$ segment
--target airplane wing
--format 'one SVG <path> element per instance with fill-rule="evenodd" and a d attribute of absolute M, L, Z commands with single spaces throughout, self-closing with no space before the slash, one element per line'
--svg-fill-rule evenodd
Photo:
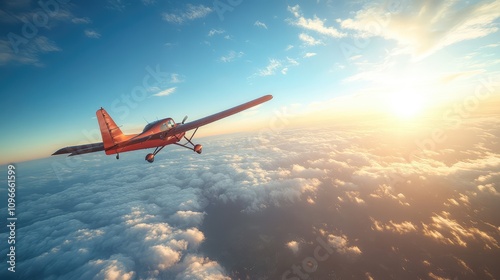
<path fill-rule="evenodd" d="M 181 124 L 172 129 L 168 131 L 167 135 L 173 135 L 191 130 L 211 123 L 227 117 L 240 112 L 268 101 L 274 97 L 271 95 L 266 95 L 246 103 L 215 114 L 196 120 L 185 124 Z"/>
<path fill-rule="evenodd" d="M 274 97 L 271 95 L 266 95 L 261 97 L 240 105 L 229 109 L 206 117 L 184 124 L 179 124 L 175 127 L 168 131 L 163 137 L 174 135 L 194 129 L 203 126 L 221 119 L 227 117 L 263 103 L 272 99 Z M 159 135 L 163 133 L 151 134 L 153 135 L 143 136 L 139 135 L 126 141 L 117 144 L 116 146 L 121 147 L 140 143 L 149 140 L 161 139 Z"/>
<path fill-rule="evenodd" d="M 55 155 L 64 154 L 69 154 L 69 156 L 71 156 L 89 153 L 100 151 L 104 151 L 104 145 L 101 141 L 100 143 L 95 143 L 82 145 L 65 147 L 58 150 L 51 155 Z"/>

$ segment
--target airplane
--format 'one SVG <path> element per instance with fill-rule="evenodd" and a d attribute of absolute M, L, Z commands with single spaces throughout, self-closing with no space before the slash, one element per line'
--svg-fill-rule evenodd
<path fill-rule="evenodd" d="M 146 155 L 145 160 L 150 163 L 153 163 L 156 155 L 167 145 L 174 144 L 191 150 L 199 154 L 202 154 L 202 145 L 193 143 L 192 139 L 200 127 L 222 119 L 273 99 L 273 95 L 266 95 L 240 105 L 212 115 L 187 123 L 185 123 L 187 116 L 179 123 L 175 123 L 172 118 L 165 118 L 147 124 L 141 133 L 129 135 L 124 135 L 108 113 L 102 107 L 96 111 L 97 118 L 100 129 L 103 142 L 73 146 L 62 148 L 53 153 L 52 155 L 69 154 L 68 156 L 73 156 L 95 152 L 104 151 L 106 155 L 116 154 L 116 159 L 119 159 L 120 153 L 143 149 L 155 148 L 153 152 Z M 187 131 L 195 129 L 189 138 L 185 135 Z M 187 142 L 183 144 L 178 143 L 184 138 Z"/>

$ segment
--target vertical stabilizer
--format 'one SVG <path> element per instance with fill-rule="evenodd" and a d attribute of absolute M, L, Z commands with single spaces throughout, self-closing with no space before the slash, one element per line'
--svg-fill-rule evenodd
<path fill-rule="evenodd" d="M 117 153 L 113 149 L 109 149 L 117 144 L 125 140 L 124 135 L 120 129 L 106 111 L 101 107 L 101 109 L 97 110 L 96 114 L 98 121 L 106 154 L 112 154 Z"/>

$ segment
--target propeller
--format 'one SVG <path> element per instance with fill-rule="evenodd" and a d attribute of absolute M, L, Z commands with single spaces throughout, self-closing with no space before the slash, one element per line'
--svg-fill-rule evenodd
<path fill-rule="evenodd" d="M 188 117 L 187 114 L 183 119 L 181 123 L 182 124 L 184 124 Z"/>

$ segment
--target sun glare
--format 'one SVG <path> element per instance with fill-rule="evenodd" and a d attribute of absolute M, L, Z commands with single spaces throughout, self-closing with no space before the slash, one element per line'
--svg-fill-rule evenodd
<path fill-rule="evenodd" d="M 418 94 L 411 90 L 402 91 L 396 92 L 390 97 L 390 108 L 392 111 L 392 113 L 401 118 L 409 118 L 414 117 L 421 112 L 423 105 L 423 96 Z"/>

